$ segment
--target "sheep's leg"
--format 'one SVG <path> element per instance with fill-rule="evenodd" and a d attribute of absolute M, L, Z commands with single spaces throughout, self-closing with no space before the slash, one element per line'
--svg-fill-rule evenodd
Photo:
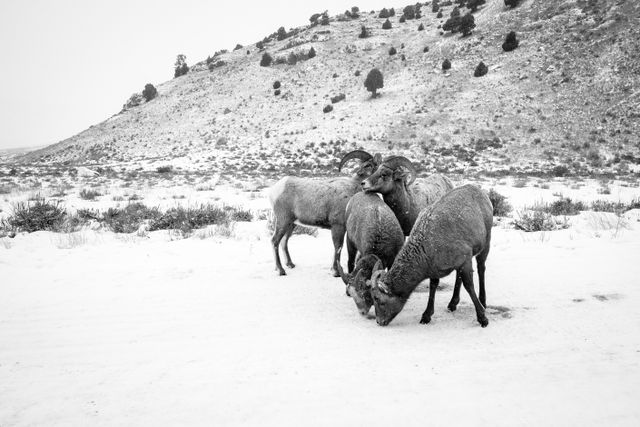
<path fill-rule="evenodd" d="M 345 227 L 342 225 L 334 225 L 331 229 L 332 238 L 334 247 L 334 258 L 332 268 L 332 273 L 334 277 L 340 277 L 337 266 L 340 261 L 340 256 L 343 244 L 345 232 Z"/>
<path fill-rule="evenodd" d="M 462 277 L 459 271 L 456 271 L 456 276 L 453 294 L 451 299 L 448 305 L 448 309 L 453 312 L 457 309 L 457 306 L 460 300 L 460 293 L 462 282 Z"/>
<path fill-rule="evenodd" d="M 295 223 L 291 223 L 284 236 L 282 244 L 283 249 L 285 256 L 286 261 L 286 265 L 290 268 L 294 268 L 295 264 L 292 262 L 288 247 L 288 242 L 295 228 Z"/>
<path fill-rule="evenodd" d="M 348 259 L 348 273 L 352 273 L 354 269 L 356 255 L 357 251 L 357 247 L 356 246 L 347 236 L 346 243 L 347 241 Z"/>
<path fill-rule="evenodd" d="M 278 271 L 280 275 L 287 275 L 281 263 L 279 251 L 279 246 L 280 242 L 286 233 L 289 226 L 287 225 L 281 226 L 284 221 L 276 219 L 275 230 L 271 240 L 273 249 L 274 257 L 276 265 L 276 271 Z"/>
<path fill-rule="evenodd" d="M 487 243 L 487 247 L 481 252 L 477 255 L 476 260 L 478 272 L 479 284 L 479 299 L 482 305 L 486 308 L 486 301 L 485 280 L 486 260 L 488 256 L 489 250 L 489 246 Z"/>
<path fill-rule="evenodd" d="M 485 309 L 479 300 L 475 292 L 473 281 L 473 272 L 471 258 L 470 256 L 461 269 L 462 282 L 465 288 L 472 300 L 475 307 L 478 321 L 482 327 L 486 327 L 488 324 L 488 320 L 485 314 Z"/>
<path fill-rule="evenodd" d="M 422 315 L 420 322 L 422 324 L 428 324 L 431 320 L 431 318 L 434 313 L 434 307 L 435 295 L 439 281 L 439 279 L 430 279 L 430 290 L 428 304 L 426 309 Z"/>

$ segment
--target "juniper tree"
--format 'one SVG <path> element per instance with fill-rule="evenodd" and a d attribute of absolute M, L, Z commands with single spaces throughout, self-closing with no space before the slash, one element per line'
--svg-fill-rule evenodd
<path fill-rule="evenodd" d="M 476 26 L 474 17 L 471 13 L 467 13 L 464 17 L 461 18 L 460 23 L 459 29 L 462 33 L 462 36 L 465 37 L 471 34 L 472 29 Z"/>
<path fill-rule="evenodd" d="M 266 67 L 271 65 L 273 59 L 271 56 L 268 52 L 265 52 L 262 57 L 260 64 L 260 66 Z"/>
<path fill-rule="evenodd" d="M 368 74 L 365 80 L 364 85 L 370 93 L 372 91 L 372 98 L 377 97 L 377 90 L 383 88 L 383 76 L 379 69 L 373 68 Z"/>
<path fill-rule="evenodd" d="M 517 39 L 516 34 L 514 31 L 510 31 L 507 35 L 503 44 L 502 45 L 503 50 L 508 52 L 513 50 L 517 48 L 519 44 L 519 42 Z"/>
<path fill-rule="evenodd" d="M 407 5 L 403 10 L 403 15 L 405 18 L 406 19 L 415 19 L 415 7 L 412 5 Z"/>
<path fill-rule="evenodd" d="M 277 32 L 277 40 L 280 41 L 285 39 L 289 36 L 288 35 L 284 27 L 280 27 Z"/>
<path fill-rule="evenodd" d="M 189 68 L 186 62 L 186 55 L 182 54 L 178 54 L 176 58 L 175 66 L 174 71 L 174 78 L 176 78 L 186 74 L 188 72 Z"/>
<path fill-rule="evenodd" d="M 474 77 L 480 77 L 486 75 L 488 71 L 488 67 L 481 61 L 477 66 L 474 72 Z"/>
<path fill-rule="evenodd" d="M 471 10 L 472 13 L 476 12 L 479 6 L 484 4 L 487 2 L 484 0 L 469 0 L 466 5 L 467 8 Z"/>
<path fill-rule="evenodd" d="M 152 84 L 148 83 L 149 84 L 146 84 L 143 91 L 142 90 L 142 95 L 145 99 L 147 103 L 148 102 L 155 98 L 157 95 L 157 90 Z"/>
<path fill-rule="evenodd" d="M 451 16 L 442 26 L 442 30 L 446 31 L 450 31 L 452 34 L 456 33 L 460 31 L 461 21 L 463 19 L 458 16 Z"/>

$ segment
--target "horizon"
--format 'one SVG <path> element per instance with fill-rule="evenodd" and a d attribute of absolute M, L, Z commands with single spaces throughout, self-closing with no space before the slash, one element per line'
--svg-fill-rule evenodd
<path fill-rule="evenodd" d="M 26 3 L 14 1 L 0 4 L 0 35 L 8 48 L 0 61 L 0 90 L 3 94 L 0 110 L 0 126 L 3 131 L 0 140 L 0 150 L 33 149 L 47 146 L 65 140 L 118 113 L 133 93 L 141 92 L 147 82 L 156 86 L 173 78 L 173 67 L 177 54 L 186 54 L 189 66 L 222 49 L 232 50 L 238 43 L 248 47 L 283 26 L 287 29 L 308 25 L 310 15 L 327 9 L 331 17 L 357 5 L 362 11 L 379 10 L 384 7 L 399 7 L 386 0 L 371 0 L 364 3 L 351 0 L 330 0 L 315 10 L 311 5 L 290 1 L 276 1 L 269 4 L 252 0 L 243 3 L 241 9 L 232 3 L 214 4 L 201 0 L 188 0 L 179 4 L 163 0 L 157 2 L 116 0 L 108 4 L 88 4 L 65 0 L 53 3 L 39 0 Z M 219 19 L 230 15 L 232 19 Z"/>

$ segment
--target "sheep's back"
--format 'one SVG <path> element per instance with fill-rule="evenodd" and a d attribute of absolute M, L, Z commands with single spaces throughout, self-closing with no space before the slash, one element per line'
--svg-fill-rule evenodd
<path fill-rule="evenodd" d="M 442 198 L 419 217 L 420 227 L 419 231 L 428 232 L 435 241 L 436 237 L 444 240 L 459 239 L 466 239 L 470 241 L 483 243 L 488 230 L 492 227 L 492 206 L 487 194 L 475 185 L 467 184 L 451 191 Z"/>
<path fill-rule="evenodd" d="M 299 221 L 306 224 L 327 227 L 337 222 L 344 224 L 344 213 L 347 204 L 352 195 L 360 190 L 360 184 L 349 178 L 317 179 L 288 176 L 278 181 L 271 189 L 269 193 L 269 198 L 274 210 L 285 210 L 292 213 Z"/>
<path fill-rule="evenodd" d="M 468 184 L 451 190 L 430 207 L 422 211 L 415 224 L 405 246 L 398 256 L 400 262 L 406 264 L 433 266 L 440 271 L 429 271 L 433 275 L 451 268 L 457 268 L 459 261 L 463 259 L 469 249 L 475 254 L 479 252 L 488 244 L 493 220 L 491 203 L 487 194 L 475 185 Z"/>
<path fill-rule="evenodd" d="M 416 180 L 408 189 L 412 195 L 414 202 L 420 211 L 432 205 L 442 197 L 454 188 L 454 187 L 450 179 L 443 175 L 439 174 L 434 174 L 424 178 Z"/>
<path fill-rule="evenodd" d="M 379 257 L 386 266 L 390 265 L 404 242 L 404 235 L 399 223 L 392 210 L 375 193 L 357 193 L 351 199 L 347 207 L 346 220 L 347 231 L 349 238 L 356 246 L 361 254 L 373 254 Z"/>

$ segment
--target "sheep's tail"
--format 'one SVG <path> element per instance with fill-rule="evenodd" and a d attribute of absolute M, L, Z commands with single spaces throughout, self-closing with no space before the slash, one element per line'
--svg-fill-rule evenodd
<path fill-rule="evenodd" d="M 286 187 L 286 183 L 289 177 L 283 177 L 270 188 L 268 192 L 268 196 L 270 203 L 272 207 L 274 206 L 276 201 L 284 191 Z"/>

